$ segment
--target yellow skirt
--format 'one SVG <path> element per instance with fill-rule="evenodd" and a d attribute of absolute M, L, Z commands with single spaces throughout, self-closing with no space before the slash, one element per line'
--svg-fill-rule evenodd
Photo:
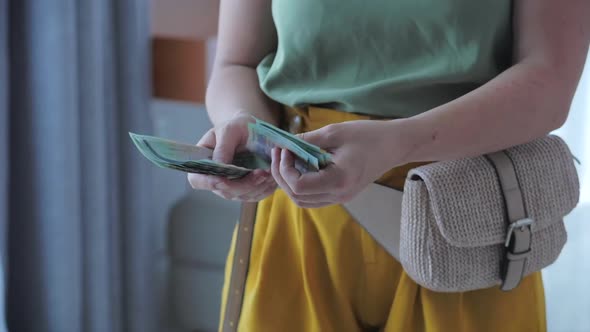
<path fill-rule="evenodd" d="M 487 289 L 460 293 L 437 293 L 417 285 L 405 272 L 399 262 L 382 249 L 355 221 L 342 206 L 336 205 L 314 209 L 306 209 L 297 207 L 282 190 L 277 190 L 273 195 L 259 203 L 254 231 L 250 261 L 238 331 L 267 332 L 305 332 L 410 331 L 503 331 L 546 331 L 544 292 L 540 272 L 525 278 L 517 288 L 509 292 L 504 292 L 495 287 Z M 290 117 L 296 113 L 301 116 L 301 131 L 313 130 L 331 123 L 370 118 L 365 116 L 313 107 L 303 110 L 289 110 Z M 413 164 L 393 169 L 378 181 L 402 189 L 405 176 Z M 221 313 L 223 317 L 227 296 L 235 245 L 235 234 L 227 262 Z"/>

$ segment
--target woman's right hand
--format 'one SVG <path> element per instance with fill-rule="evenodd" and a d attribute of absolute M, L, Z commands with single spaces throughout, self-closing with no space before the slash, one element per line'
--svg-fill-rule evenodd
<path fill-rule="evenodd" d="M 273 193 L 277 185 L 269 170 L 256 169 L 246 176 L 240 179 L 231 180 L 217 176 L 189 173 L 188 180 L 193 189 L 208 190 L 223 198 L 240 201 L 255 202 L 263 199 Z M 248 123 L 253 122 L 253 117 L 245 112 L 241 112 L 236 114 L 233 118 L 209 130 L 200 140 L 197 145 L 213 149 L 213 160 L 225 163 L 231 163 L 236 152 L 243 151 L 247 142 L 248 136 Z"/>

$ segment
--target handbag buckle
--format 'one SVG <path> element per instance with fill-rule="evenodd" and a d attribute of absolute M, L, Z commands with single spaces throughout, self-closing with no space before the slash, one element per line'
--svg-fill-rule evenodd
<path fill-rule="evenodd" d="M 530 218 L 525 218 L 523 219 L 517 220 L 516 222 L 510 223 L 505 241 L 505 247 L 509 247 L 513 232 L 516 230 L 514 229 L 519 229 L 524 230 L 525 227 L 530 227 L 534 222 L 534 220 Z"/>
<path fill-rule="evenodd" d="M 529 218 L 524 218 L 509 224 L 505 244 L 507 248 L 505 255 L 506 259 L 503 264 L 502 281 L 501 289 L 504 291 L 508 291 L 518 286 L 524 275 L 526 266 L 525 265 L 526 260 L 531 252 L 531 245 L 532 235 L 531 226 L 534 222 L 534 220 Z"/>

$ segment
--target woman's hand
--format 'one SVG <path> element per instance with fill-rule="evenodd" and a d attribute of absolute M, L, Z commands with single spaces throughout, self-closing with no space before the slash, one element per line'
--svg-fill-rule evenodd
<path fill-rule="evenodd" d="M 408 148 L 400 141 L 401 135 L 396 122 L 403 120 L 384 121 L 360 120 L 329 125 L 320 129 L 299 135 L 303 139 L 324 149 L 331 153 L 333 163 L 318 172 L 312 172 L 301 175 L 294 167 L 294 155 L 287 150 L 273 149 L 271 170 L 274 178 L 279 185 L 292 199 L 299 207 L 313 208 L 348 202 L 369 184 L 374 181 L 391 168 L 404 163 Z M 386 151 L 395 151 L 393 154 Z"/>
<path fill-rule="evenodd" d="M 222 177 L 198 174 L 188 174 L 188 180 L 192 188 L 196 189 L 209 190 L 221 197 L 227 199 L 252 202 L 261 200 L 271 194 L 276 188 L 276 183 L 271 175 L 269 170 L 263 170 L 257 169 L 241 179 L 231 180 Z M 236 152 L 244 149 L 248 138 L 248 123 L 254 120 L 248 113 L 237 113 L 233 118 L 210 130 L 202 137 L 196 145 L 214 149 L 213 156 L 213 160 L 225 163 L 231 163 Z"/>

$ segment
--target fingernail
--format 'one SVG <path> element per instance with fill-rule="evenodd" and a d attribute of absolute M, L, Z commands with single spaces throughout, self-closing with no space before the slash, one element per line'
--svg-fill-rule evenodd
<path fill-rule="evenodd" d="M 265 183 L 266 178 L 261 176 L 260 176 L 256 178 L 255 181 L 255 185 L 259 185 L 263 183 L 264 181 Z"/>

